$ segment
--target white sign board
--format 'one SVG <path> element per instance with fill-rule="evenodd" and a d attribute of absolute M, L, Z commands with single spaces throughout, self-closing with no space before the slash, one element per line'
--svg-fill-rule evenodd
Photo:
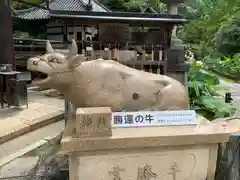
<path fill-rule="evenodd" d="M 196 114 L 194 110 L 181 110 L 177 111 L 146 111 L 126 112 L 113 112 L 112 115 L 112 127 L 134 127 L 153 126 L 163 126 L 184 125 L 197 125 L 197 123 Z"/>

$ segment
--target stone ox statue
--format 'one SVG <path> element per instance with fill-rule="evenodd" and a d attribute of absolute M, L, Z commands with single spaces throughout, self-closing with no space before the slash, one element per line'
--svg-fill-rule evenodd
<path fill-rule="evenodd" d="M 111 107 L 112 111 L 120 111 L 125 110 L 129 111 L 146 110 L 169 110 L 186 109 L 188 103 L 187 92 L 184 86 L 178 81 L 167 76 L 154 74 L 138 70 L 131 68 L 112 60 L 108 60 L 98 59 L 89 61 L 85 61 L 85 57 L 78 53 L 78 48 L 76 43 L 73 39 L 72 45 L 67 55 L 65 54 L 54 51 L 49 41 L 47 42 L 46 49 L 47 53 L 41 56 L 33 57 L 28 60 L 27 70 L 39 72 L 45 75 L 38 79 L 33 80 L 33 83 L 41 87 L 57 89 L 59 91 L 63 94 L 65 99 L 69 100 L 76 108 L 83 107 Z"/>

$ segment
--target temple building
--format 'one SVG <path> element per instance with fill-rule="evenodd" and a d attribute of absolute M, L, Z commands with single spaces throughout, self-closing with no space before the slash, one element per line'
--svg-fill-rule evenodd
<path fill-rule="evenodd" d="M 82 38 L 82 26 L 77 24 L 75 25 L 69 25 L 66 27 L 59 21 L 52 20 L 50 16 L 50 11 L 65 11 L 70 12 L 83 11 L 88 12 L 86 11 L 97 12 L 109 12 L 110 10 L 96 0 L 49 0 L 49 2 L 47 3 L 42 3 L 39 8 L 37 7 L 32 7 L 27 9 L 21 10 L 16 10 L 14 14 L 14 18 L 17 18 L 29 23 L 45 24 L 46 30 L 46 35 L 47 35 L 46 39 L 58 41 L 63 41 L 64 39 L 63 34 L 65 34 L 64 31 L 66 31 L 67 37 L 65 37 L 69 40 L 70 40 L 74 38 L 77 40 L 81 40 Z M 86 34 L 86 38 L 91 38 L 91 35 L 94 35 L 94 31 L 92 34 L 92 29 L 89 25 L 89 27 L 84 27 L 85 29 Z"/>
<path fill-rule="evenodd" d="M 71 40 L 73 39 L 77 40 L 79 51 L 89 59 L 99 58 L 116 60 L 126 65 L 137 69 L 141 69 L 150 72 L 167 75 L 176 79 L 186 85 L 187 83 L 187 73 L 189 66 L 185 61 L 184 51 L 184 47 L 180 40 L 176 37 L 176 27 L 186 22 L 184 18 L 178 14 L 178 5 L 184 0 L 162 0 L 167 6 L 167 13 L 163 14 L 147 10 L 141 13 L 133 12 L 112 12 L 101 4 L 96 0 L 51 0 L 47 3 L 41 4 L 41 7 L 33 7 L 28 9 L 15 12 L 15 17 L 30 22 L 45 23 L 46 31 L 46 39 L 59 42 L 63 45 L 63 49 L 67 49 Z"/>

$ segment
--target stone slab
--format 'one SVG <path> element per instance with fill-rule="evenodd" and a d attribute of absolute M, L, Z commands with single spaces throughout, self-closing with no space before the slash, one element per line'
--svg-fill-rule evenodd
<path fill-rule="evenodd" d="M 146 147 L 171 146 L 176 144 L 181 145 L 209 144 L 213 144 L 217 142 L 227 142 L 231 134 L 239 131 L 240 127 L 236 127 L 228 122 L 205 123 L 194 126 L 184 126 L 178 127 L 174 126 L 162 127 L 155 126 L 151 127 L 137 128 L 113 128 L 111 138 L 107 137 L 103 137 L 79 138 L 73 134 L 76 134 L 74 121 L 68 121 L 61 143 L 61 147 L 63 151 L 68 152 L 78 151 L 82 153 L 88 151 L 96 151 L 117 149 L 126 148 L 137 148 Z M 237 117 L 234 119 L 239 120 Z"/>
<path fill-rule="evenodd" d="M 128 152 L 125 149 L 125 153 L 113 153 L 106 155 L 84 156 L 78 157 L 78 167 L 77 172 L 78 180 L 84 180 L 88 179 L 101 180 L 101 179 L 108 180 L 117 179 L 132 180 L 153 179 L 158 180 L 162 179 L 167 180 L 177 179 L 182 180 L 186 179 L 197 180 L 206 179 L 207 175 L 208 166 L 209 158 L 209 148 L 205 147 L 193 147 L 184 149 L 177 147 L 170 150 L 161 149 L 144 151 L 144 150 L 137 152 Z"/>
<path fill-rule="evenodd" d="M 1 109 L 0 112 L 0 144 L 6 141 L 10 140 L 26 133 L 47 125 L 60 120 L 64 118 L 64 112 L 53 106 L 40 103 L 32 102 L 29 103 L 29 108 L 27 109 Z"/>
<path fill-rule="evenodd" d="M 6 165 L 1 168 L 0 169 L 0 178 L 4 178 L 16 176 L 23 176 L 28 174 L 26 173 L 30 171 L 36 166 L 38 159 L 38 157 L 21 157 L 23 158 L 18 158 L 13 161 L 10 163 Z M 24 163 L 24 167 L 23 165 Z"/>
<path fill-rule="evenodd" d="M 16 159 L 22 156 L 30 151 L 31 151 L 45 144 L 46 143 L 48 142 L 45 140 L 41 140 L 39 141 L 38 141 L 22 149 L 18 150 L 15 152 L 7 156 L 4 156 L 4 157 L 0 159 L 0 167 L 3 167 L 7 165 Z"/>
<path fill-rule="evenodd" d="M 12 140 L 6 142 L 0 145 L 0 167 L 4 165 L 9 163 L 15 159 L 24 156 L 22 155 L 28 154 L 37 148 L 41 147 L 48 143 L 51 140 L 55 138 L 63 131 L 65 124 L 64 120 L 57 122 L 38 129 L 29 133 L 23 135 Z"/>
<path fill-rule="evenodd" d="M 26 124 L 23 119 L 12 117 L 14 118 L 7 118 L 3 120 L 1 118 L 0 125 L 0 144 L 15 137 L 19 136 L 29 131 L 30 131 L 30 125 Z"/>

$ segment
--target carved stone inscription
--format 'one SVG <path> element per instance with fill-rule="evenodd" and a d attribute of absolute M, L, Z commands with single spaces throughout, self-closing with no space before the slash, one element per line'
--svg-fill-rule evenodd
<path fill-rule="evenodd" d="M 157 177 L 157 174 L 152 172 L 152 166 L 147 164 L 146 163 L 143 167 L 139 166 L 138 169 L 137 180 L 149 180 L 153 179 Z M 122 168 L 121 168 L 118 166 L 114 166 L 112 169 L 112 171 L 109 171 L 108 175 L 112 176 L 112 179 L 115 180 L 122 180 L 121 173 L 122 172 L 126 170 Z"/>
<path fill-rule="evenodd" d="M 113 180 L 122 180 L 121 176 L 121 172 L 122 172 L 125 170 L 123 169 L 118 166 L 114 166 L 111 171 L 110 170 L 108 174 L 112 177 Z"/>
<path fill-rule="evenodd" d="M 79 158 L 79 180 L 93 179 L 98 180 L 205 180 L 207 173 L 209 153 L 209 148 L 200 148 L 198 149 L 193 149 L 168 151 L 154 152 L 134 153 L 123 155 L 115 154 L 117 155 L 111 155 L 87 156 Z"/>
<path fill-rule="evenodd" d="M 111 136 L 112 132 L 111 131 L 111 112 L 110 108 L 101 107 L 99 108 L 82 108 L 77 110 L 76 119 L 76 132 L 79 137 L 101 136 Z"/>
<path fill-rule="evenodd" d="M 152 171 L 152 166 L 147 164 L 146 164 L 142 167 L 138 167 L 138 171 L 137 180 L 149 180 L 157 178 L 157 174 L 153 172 Z"/>

